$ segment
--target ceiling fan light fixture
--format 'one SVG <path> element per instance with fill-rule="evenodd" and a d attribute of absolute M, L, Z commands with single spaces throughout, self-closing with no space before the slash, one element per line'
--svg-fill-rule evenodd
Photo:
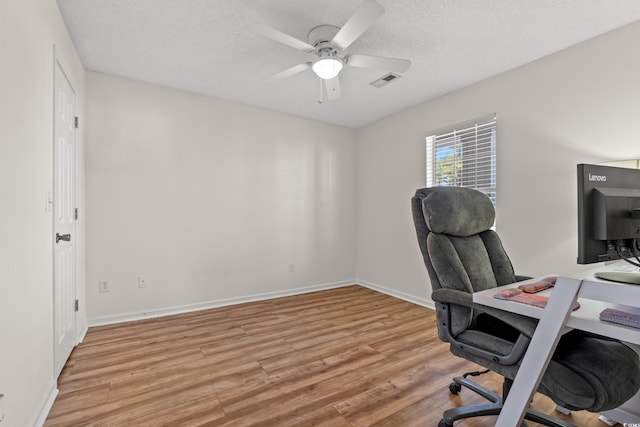
<path fill-rule="evenodd" d="M 327 57 L 321 57 L 312 63 L 312 68 L 313 70 L 319 78 L 327 80 L 335 78 L 339 73 L 343 67 L 343 61 L 338 58 L 334 56 L 329 56 Z"/>

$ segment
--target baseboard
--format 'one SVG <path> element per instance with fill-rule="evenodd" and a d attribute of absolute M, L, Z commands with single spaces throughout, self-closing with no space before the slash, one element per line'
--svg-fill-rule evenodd
<path fill-rule="evenodd" d="M 88 325 L 83 330 L 80 337 L 79 342 L 81 342 L 89 327 L 106 325 L 159 317 L 240 304 L 296 295 L 347 286 L 357 284 L 381 293 L 432 309 L 436 309 L 433 301 L 400 292 L 365 280 L 357 279 L 349 280 L 278 291 L 233 298 L 211 301 L 195 304 L 170 307 L 135 313 L 128 313 L 116 315 L 97 317 L 88 319 Z"/>
<path fill-rule="evenodd" d="M 37 412 L 33 416 L 30 425 L 34 427 L 41 427 L 43 426 L 50 411 L 52 407 L 59 390 L 57 389 L 55 381 L 52 380 L 47 389 L 43 394 L 38 404 L 37 408 Z"/>
<path fill-rule="evenodd" d="M 86 323 L 82 328 L 79 334 L 78 333 L 77 342 L 78 344 L 83 342 L 85 336 L 88 331 L 88 326 Z"/>
<path fill-rule="evenodd" d="M 422 306 L 428 308 L 435 310 L 435 305 L 433 301 L 428 299 L 422 298 L 407 294 L 391 289 L 385 287 L 362 279 L 359 279 L 355 282 L 360 285 L 368 288 L 388 295 L 397 298 Z"/>
<path fill-rule="evenodd" d="M 135 313 L 131 313 L 91 318 L 87 319 L 89 327 L 128 322 L 133 321 L 191 312 L 240 304 L 296 295 L 358 284 L 357 279 L 349 280 L 286 290 L 257 294 L 248 296 L 217 300 L 194 304 L 170 307 Z"/>

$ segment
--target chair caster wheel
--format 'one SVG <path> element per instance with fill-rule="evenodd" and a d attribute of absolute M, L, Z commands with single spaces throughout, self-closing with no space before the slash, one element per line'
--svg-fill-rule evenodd
<path fill-rule="evenodd" d="M 462 387 L 458 384 L 454 382 L 453 382 L 449 384 L 449 389 L 452 394 L 456 395 L 460 392 Z"/>
<path fill-rule="evenodd" d="M 446 419 L 441 419 L 438 424 L 438 427 L 453 427 L 453 425 L 452 423 L 448 423 L 444 420 Z"/>

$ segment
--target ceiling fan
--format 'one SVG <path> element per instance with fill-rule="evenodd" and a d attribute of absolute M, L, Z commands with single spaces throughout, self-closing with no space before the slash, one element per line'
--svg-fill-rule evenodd
<path fill-rule="evenodd" d="M 260 25 L 255 27 L 256 31 L 263 36 L 302 51 L 317 56 L 313 61 L 302 63 L 281 72 L 266 79 L 267 82 L 275 82 L 297 74 L 311 68 L 320 79 L 326 90 L 328 99 L 332 100 L 338 98 L 341 92 L 339 74 L 344 66 L 371 68 L 401 73 L 406 72 L 411 65 L 411 61 L 407 60 L 359 54 L 344 54 L 345 50 L 367 30 L 384 12 L 384 8 L 376 0 L 365 0 L 342 28 L 332 25 L 322 25 L 314 27 L 309 31 L 306 42 L 272 28 Z"/>

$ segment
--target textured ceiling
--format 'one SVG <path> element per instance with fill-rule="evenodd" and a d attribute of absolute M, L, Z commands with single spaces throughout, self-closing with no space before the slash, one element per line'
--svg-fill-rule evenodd
<path fill-rule="evenodd" d="M 59 6 L 85 67 L 90 70 L 190 91 L 353 128 L 359 128 L 386 116 L 489 77 L 640 19 L 640 0 L 378 0 L 386 11 L 346 52 L 411 59 L 411 67 L 401 78 L 380 89 L 368 84 L 385 74 L 385 70 L 347 67 L 340 73 L 342 96 L 336 100 L 320 102 L 320 82 L 310 69 L 282 81 L 266 84 L 264 79 L 290 67 L 311 60 L 309 55 L 260 36 L 250 26 L 262 23 L 305 41 L 310 29 L 321 24 L 343 25 L 362 4 L 362 0 L 58 0 Z"/>

